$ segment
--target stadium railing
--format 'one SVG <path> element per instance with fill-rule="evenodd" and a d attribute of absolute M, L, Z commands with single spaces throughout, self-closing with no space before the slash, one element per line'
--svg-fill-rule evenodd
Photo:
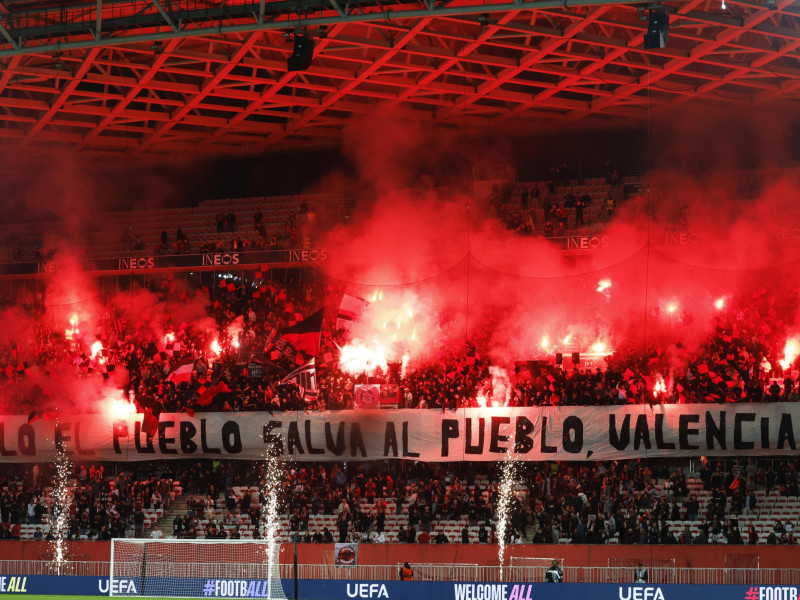
<path fill-rule="evenodd" d="M 734 584 L 757 585 L 800 585 L 800 570 L 790 569 L 672 568 L 649 568 L 649 582 L 655 584 L 669 583 L 684 584 Z M 299 579 L 384 580 L 399 580 L 397 565 L 364 565 L 340 567 L 328 564 L 299 564 L 297 575 Z M 435 565 L 425 564 L 422 573 L 424 579 L 431 581 L 476 581 L 489 582 L 500 581 L 500 571 L 498 566 L 476 566 L 469 569 L 461 567 L 456 570 L 449 564 Z M 576 567 L 564 566 L 565 582 L 598 583 L 631 583 L 633 570 L 629 567 Z M 507 567 L 503 568 L 503 580 L 515 582 L 539 582 L 543 580 L 545 568 L 539 567 Z M 287 578 L 294 577 L 292 565 L 281 565 L 281 576 Z"/>
<path fill-rule="evenodd" d="M 649 568 L 649 584 L 729 584 L 752 585 L 800 585 L 800 569 L 781 569 L 759 568 L 748 569 L 730 568 Z M 329 564 L 298 564 L 297 579 L 326 579 L 372 581 L 390 581 L 399 579 L 397 565 L 375 565 L 337 566 Z M 109 576 L 109 563 L 101 561 L 65 561 L 60 567 L 51 561 L 3 560 L 0 564 L 0 572 L 10 575 L 76 575 Z M 425 581 L 471 581 L 492 582 L 501 581 L 499 566 L 474 566 L 443 564 L 424 564 L 419 572 Z M 564 566 L 565 582 L 588 583 L 631 583 L 633 570 L 629 567 L 586 567 Z M 542 582 L 544 574 L 543 567 L 507 567 L 503 569 L 502 581 L 517 582 Z M 287 579 L 295 578 L 294 567 L 290 564 L 282 564 L 280 568 L 282 578 Z"/>
<path fill-rule="evenodd" d="M 59 565 L 54 561 L 36 560 L 0 560 L 0 573 L 14 575 L 64 575 L 109 576 L 109 561 L 64 561 Z"/>

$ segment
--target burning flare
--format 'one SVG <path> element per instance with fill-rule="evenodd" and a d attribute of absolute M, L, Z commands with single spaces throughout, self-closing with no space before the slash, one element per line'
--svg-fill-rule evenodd
<path fill-rule="evenodd" d="M 407 289 L 399 292 L 392 291 L 385 294 L 379 289 L 373 293 L 371 302 L 352 325 L 349 342 L 340 349 L 340 367 L 344 372 L 354 375 L 365 373 L 373 373 L 378 369 L 387 371 L 389 364 L 399 364 L 404 376 L 421 350 L 426 346 L 425 341 L 430 323 L 429 318 L 430 313 L 420 309 L 420 300 L 413 291 Z"/>
<path fill-rule="evenodd" d="M 796 337 L 788 339 L 785 346 L 783 359 L 779 360 L 779 364 L 784 371 L 791 369 L 800 352 L 800 338 Z"/>

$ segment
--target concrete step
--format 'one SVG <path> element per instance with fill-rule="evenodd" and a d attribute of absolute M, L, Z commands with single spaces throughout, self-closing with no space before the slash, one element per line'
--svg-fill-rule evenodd
<path fill-rule="evenodd" d="M 184 497 L 177 497 L 168 510 L 165 511 L 161 519 L 156 522 L 155 527 L 152 527 L 149 531 L 150 533 L 154 529 L 159 529 L 162 533 L 162 538 L 172 538 L 173 522 L 174 519 L 177 515 L 183 517 L 189 510 L 187 503 L 188 498 Z"/>

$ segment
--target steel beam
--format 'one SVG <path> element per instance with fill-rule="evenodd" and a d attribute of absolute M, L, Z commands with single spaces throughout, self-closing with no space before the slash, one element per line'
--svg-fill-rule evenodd
<path fill-rule="evenodd" d="M 0 33 L 12 46 L 16 50 L 20 49 L 19 43 L 14 40 L 10 33 L 2 23 L 0 23 Z"/>
<path fill-rule="evenodd" d="M 162 17 L 172 30 L 174 33 L 180 31 L 172 19 L 164 9 L 159 1 L 160 0 L 152 0 L 153 5 L 154 5 Z"/>
<path fill-rule="evenodd" d="M 464 6 L 439 5 L 430 10 L 428 8 L 397 10 L 384 9 L 376 12 L 301 18 L 295 18 L 260 23 L 256 21 L 233 25 L 206 26 L 193 29 L 173 29 L 169 31 L 115 37 L 103 36 L 99 39 L 74 40 L 35 45 L 27 45 L 16 48 L 0 50 L 0 57 L 47 53 L 80 49 L 126 45 L 172 39 L 214 36 L 327 25 L 334 25 L 342 23 L 374 23 L 401 20 L 473 15 L 484 13 L 591 6 L 634 5 L 639 4 L 641 0 L 522 0 L 518 2 L 503 2 L 496 4 L 487 4 Z"/>

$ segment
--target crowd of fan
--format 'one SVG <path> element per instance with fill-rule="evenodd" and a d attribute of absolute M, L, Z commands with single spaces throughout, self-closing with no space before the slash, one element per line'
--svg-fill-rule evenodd
<path fill-rule="evenodd" d="M 756 544 L 759 536 L 753 526 L 740 530 L 739 517 L 759 514 L 756 490 L 778 491 L 781 496 L 798 497 L 798 460 L 732 461 L 705 462 L 697 476 L 708 497 L 701 505 L 681 466 L 654 461 L 595 463 L 520 463 L 516 478 L 524 494 L 515 494 L 508 509 L 507 543 L 558 543 L 567 537 L 572 543 L 602 544 L 613 537 L 623 544 Z M 471 543 L 467 527 L 476 526 L 478 543 L 496 542 L 499 466 L 486 463 L 394 463 L 303 464 L 285 470 L 280 497 L 280 512 L 287 515 L 290 537 L 299 542 L 357 541 L 379 543 L 385 541 L 387 514 L 405 514 L 396 533 L 396 541 L 410 543 Z M 67 538 L 104 540 L 125 536 L 128 529 L 136 537 L 144 537 L 144 510 L 168 508 L 174 481 L 180 480 L 188 497 L 186 514 L 176 516 L 171 525 L 174 537 L 238 538 L 243 514 L 248 516 L 258 538 L 263 495 L 251 491 L 263 478 L 263 464 L 249 461 L 224 462 L 206 460 L 165 462 L 124 468 L 112 476 L 113 465 L 75 465 L 72 475 L 74 496 L 70 499 Z M 52 538 L 59 507 L 52 496 L 53 469 L 50 465 L 8 466 L 0 475 L 0 539 L 19 539 L 21 524 L 41 525 L 34 538 Z M 793 522 L 776 520 L 766 543 L 796 545 Z M 309 521 L 312 515 L 333 515 L 336 527 L 316 527 Z M 447 535 L 439 524 L 442 520 L 457 521 L 463 526 L 459 536 Z M 683 531 L 678 535 L 668 522 L 682 521 Z M 237 485 L 246 491 L 236 494 Z"/>
<path fill-rule="evenodd" d="M 695 493 L 690 493 L 683 469 L 645 462 L 573 464 L 553 463 L 525 463 L 517 474 L 522 485 L 529 494 L 511 499 L 506 542 L 556 543 L 567 537 L 574 543 L 603 543 L 614 537 L 622 544 L 755 544 L 758 538 L 754 527 L 740 532 L 738 516 L 757 514 L 756 489 L 779 490 L 782 496 L 798 496 L 797 461 L 770 462 L 761 465 L 749 459 L 745 464 L 734 461 L 705 464 L 698 475 L 705 490 L 711 492 L 708 502 L 701 506 Z M 358 465 L 346 473 L 337 466 L 311 466 L 291 471 L 284 487 L 287 512 L 292 515 L 291 526 L 297 537 L 307 542 L 329 533 L 309 531 L 309 514 L 336 514 L 338 541 L 382 541 L 388 498 L 408 508 L 408 527 L 401 526 L 397 541 L 426 543 L 469 542 L 467 525 L 479 525 L 478 540 L 484 543 L 495 540 L 499 471 L 490 466 L 485 488 L 476 483 L 476 474 L 488 468 L 483 464 L 460 463 L 451 465 L 418 463 L 407 468 Z M 796 544 L 792 522 L 777 522 L 768 543 Z M 441 520 L 458 520 L 463 526 L 459 539 L 451 539 L 435 525 Z M 677 537 L 666 521 L 686 521 L 683 532 Z M 697 527 L 698 534 L 691 533 L 689 523 Z"/>
<path fill-rule="evenodd" d="M 608 220 L 613 214 L 615 209 L 623 199 L 623 178 L 610 161 L 605 164 L 604 178 L 583 179 L 578 171 L 563 163 L 554 165 L 550 171 L 550 177 L 533 183 L 509 183 L 494 186 L 489 200 L 507 229 L 515 231 L 522 235 L 540 235 L 546 237 L 561 237 L 575 232 L 576 228 L 589 227 Z M 602 185 L 602 195 L 589 194 L 584 184 L 599 181 Z M 586 210 L 593 205 L 598 206 L 597 212 Z"/>
<path fill-rule="evenodd" d="M 527 406 L 798 401 L 798 387 L 789 367 L 784 371 L 777 362 L 789 333 L 772 295 L 763 289 L 729 301 L 716 315 L 703 345 L 690 351 L 674 340 L 662 340 L 645 351 L 620 347 L 604 360 L 605 368 L 587 369 L 541 361 L 531 368 L 519 372 L 506 396 L 496 399 L 490 370 L 492 347 L 480 334 L 459 348 L 445 349 L 442 359 L 403 374 L 396 366 L 360 378 L 343 372 L 337 364 L 338 346 L 344 343 L 343 331 L 334 331 L 333 317 L 346 287 L 315 276 L 313 284 L 299 279 L 276 283 L 264 272 L 250 272 L 243 278 L 218 275 L 219 287 L 189 291 L 167 276 L 161 279 L 161 288 L 151 290 L 159 302 L 185 302 L 195 294 L 206 299 L 208 316 L 213 318 L 214 326 L 166 322 L 156 331 L 144 320 L 133 322 L 121 307 L 109 302 L 93 322 L 84 324 L 104 346 L 102 351 L 93 355 L 86 333 L 71 338 L 45 318 L 42 296 L 25 304 L 35 334 L 26 339 L 10 339 L 0 346 L 0 378 L 4 413 L 28 412 L 47 404 L 48 386 L 27 376 L 31 369 L 49 375 L 107 378 L 120 366 L 130 373 L 124 397 L 132 390 L 140 407 L 153 412 L 346 409 L 354 407 L 355 384 L 368 382 L 390 384 L 397 388 L 396 406 L 403 408 L 451 409 L 489 405 Z M 304 319 L 324 305 L 328 310 L 316 363 L 318 394 L 312 398 L 301 396 L 298 386 L 280 384 L 286 373 L 309 357 L 298 355 L 294 361 L 276 361 L 265 347 L 273 332 Z M 292 244 L 313 225 L 313 210 L 302 207 L 286 221 L 283 239 Z M 219 212 L 215 220 L 219 234 L 237 235 L 236 214 Z M 193 374 L 185 381 L 168 376 L 174 367 L 187 360 L 194 360 Z M 566 165 L 557 165 L 552 174 L 553 187 L 570 177 Z M 253 230 L 265 233 L 262 214 L 254 214 Z M 688 309 L 671 319 L 689 324 L 694 318 Z M 796 296 L 792 306 L 781 306 L 781 314 L 794 314 L 800 303 Z M 607 178 L 619 185 L 619 178 L 609 164 Z M 180 227 L 175 241 L 189 244 Z M 264 368 L 247 369 L 255 360 Z M 161 242 L 166 246 L 170 240 L 164 231 Z M 212 398 L 207 393 L 210 387 L 219 392 Z M 221 350 L 211 350 L 215 339 Z"/>
<path fill-rule="evenodd" d="M 166 229 L 161 231 L 155 254 L 186 254 L 194 252 L 238 252 L 272 250 L 287 248 L 309 248 L 314 234 L 316 215 L 314 209 L 303 201 L 295 211 L 291 211 L 281 223 L 265 223 L 262 210 L 254 211 L 252 226 L 242 222 L 233 210 L 226 212 L 220 210 L 214 218 L 214 226 L 216 238 L 210 237 L 200 240 L 191 240 L 179 225 L 173 238 Z M 123 240 L 132 250 L 139 251 L 147 249 L 141 237 L 135 238 L 129 230 L 123 236 Z"/>
<path fill-rule="evenodd" d="M 582 465 L 558 463 L 524 464 L 518 472 L 519 482 L 529 493 L 511 500 L 507 543 L 558 543 L 567 537 L 573 543 L 604 543 L 613 537 L 623 544 L 756 544 L 759 536 L 752 525 L 746 530 L 739 529 L 738 516 L 756 514 L 759 509 L 754 490 L 778 490 L 782 496 L 798 496 L 797 461 L 706 463 L 698 474 L 704 489 L 711 493 L 703 506 L 689 489 L 683 469 L 633 461 Z M 395 536 L 399 543 L 471 543 L 468 526 L 478 526 L 478 543 L 495 543 L 499 472 L 485 463 L 427 464 L 351 464 L 347 466 L 310 463 L 285 472 L 280 511 L 287 514 L 290 537 L 299 542 L 384 542 L 387 516 L 394 507 L 406 515 Z M 173 535 L 180 537 L 222 537 L 229 534 L 238 538 L 237 515 L 247 514 L 258 532 L 261 511 L 259 494 L 224 492 L 218 477 L 218 486 L 194 486 L 188 514 L 173 521 Z M 246 462 L 225 468 L 226 482 L 246 484 L 257 480 L 258 466 Z M 792 522 L 777 521 L 766 543 L 795 545 Z M 461 535 L 452 538 L 438 525 L 443 519 L 462 523 Z M 315 527 L 309 518 L 315 515 L 334 515 L 335 527 Z M 667 521 L 684 521 L 683 531 L 677 536 Z M 215 520 L 214 511 L 222 506 L 225 517 Z"/>
<path fill-rule="evenodd" d="M 366 376 L 356 377 L 340 371 L 337 361 L 338 345 L 342 344 L 341 331 L 334 331 L 330 322 L 343 291 L 334 284 L 288 281 L 283 284 L 270 283 L 265 273 L 254 273 L 252 279 L 220 279 L 216 294 L 202 288 L 191 293 L 166 276 L 161 281 L 161 288 L 151 291 L 160 302 L 184 302 L 195 294 L 208 299 L 207 311 L 216 327 L 199 328 L 192 324 L 166 323 L 158 335 L 145 321 L 130 322 L 121 308 L 109 303 L 90 331 L 100 331 L 93 339 L 102 340 L 103 350 L 93 357 L 90 352 L 91 340 L 84 334 L 71 339 L 39 318 L 44 309 L 35 302 L 27 307 L 36 333 L 28 339 L 12 339 L 0 348 L 0 368 L 6 413 L 26 413 L 48 402 L 46 385 L 32 386 L 27 374 L 33 366 L 39 373 L 107 378 L 117 367 L 125 367 L 130 375 L 126 395 L 132 389 L 140 406 L 154 412 L 342 409 L 353 408 L 355 384 L 368 382 Z M 396 385 L 399 408 L 451 409 L 487 405 L 509 406 L 798 401 L 798 389 L 788 369 L 785 374 L 778 364 L 788 328 L 777 316 L 774 298 L 762 289 L 719 311 L 704 345 L 690 352 L 679 343 L 656 345 L 645 352 L 620 348 L 605 360 L 605 369 L 564 368 L 553 363 L 540 363 L 519 375 L 505 398 L 494 398 L 487 341 L 478 339 L 447 355 L 447 359 L 402 374 L 398 368 L 373 374 L 369 381 Z M 301 397 L 297 386 L 280 384 L 286 373 L 309 357 L 297 356 L 296 362 L 274 362 L 265 345 L 274 331 L 293 324 L 315 312 L 321 306 L 328 307 L 317 364 L 318 396 L 312 400 Z M 194 360 L 193 374 L 184 382 L 167 376 L 174 367 L 187 359 Z M 211 399 L 203 393 L 222 381 L 226 386 Z M 248 370 L 246 364 L 256 360 L 264 369 Z M 213 339 L 222 345 L 218 353 L 211 349 Z M 686 312 L 680 318 L 691 321 L 692 316 Z M 770 382 L 770 375 L 782 376 Z"/>
<path fill-rule="evenodd" d="M 146 463 L 112 475 L 106 472 L 106 465 L 75 465 L 66 480 L 70 498 L 64 535 L 68 540 L 86 539 L 109 540 L 115 537 L 126 537 L 126 530 L 131 529 L 139 537 L 143 536 L 144 510 L 167 509 L 172 501 L 173 479 L 172 466 L 166 463 L 158 476 L 152 474 L 152 464 Z M 20 539 L 22 524 L 37 526 L 32 538 L 53 540 L 58 529 L 54 526 L 63 508 L 55 496 L 56 466 L 47 464 L 20 467 L 7 466 L 0 474 L 0 539 Z"/>

